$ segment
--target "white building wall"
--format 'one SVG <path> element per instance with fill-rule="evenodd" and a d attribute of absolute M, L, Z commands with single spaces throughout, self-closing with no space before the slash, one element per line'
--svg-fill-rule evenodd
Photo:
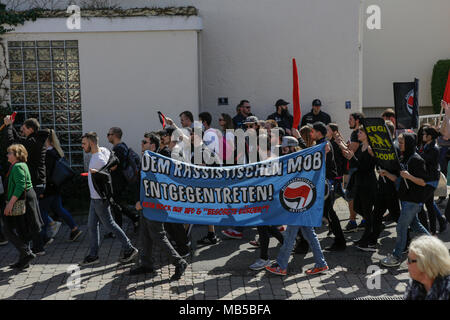
<path fill-rule="evenodd" d="M 236 106 L 241 99 L 250 100 L 254 114 L 264 119 L 275 110 L 274 103 L 279 97 L 292 102 L 292 71 L 291 58 L 296 57 L 300 75 L 301 108 L 303 114 L 310 112 L 312 99 L 319 98 L 323 101 L 323 110 L 331 115 L 333 121 L 337 122 L 345 134 L 349 134 L 347 122 L 349 113 L 362 110 L 362 86 L 360 36 L 360 0 L 279 0 L 128 0 L 115 2 L 124 8 L 147 7 L 187 6 L 192 5 L 198 9 L 203 26 L 200 36 L 199 50 L 200 54 L 200 111 L 208 111 L 213 114 L 213 126 L 218 126 L 217 120 L 220 113 L 225 112 L 234 115 Z M 218 97 L 228 97 L 229 106 L 218 106 Z M 345 109 L 345 101 L 351 101 L 352 109 Z M 178 76 L 180 73 L 174 65 L 171 72 Z M 175 51 L 183 58 L 184 49 Z M 189 107 L 189 103 L 184 103 L 183 106 Z"/>
<path fill-rule="evenodd" d="M 450 59 L 450 0 L 365 0 L 365 6 L 372 4 L 378 5 L 381 10 L 381 30 L 370 30 L 364 29 L 363 52 L 364 61 L 363 68 L 363 104 L 364 108 L 377 107 L 393 107 L 394 102 L 392 82 L 404 82 L 413 81 L 415 76 L 420 80 L 419 97 L 419 103 L 422 110 L 432 105 L 431 94 L 431 81 L 434 64 L 441 59 Z"/>
<path fill-rule="evenodd" d="M 310 112 L 312 99 L 319 98 L 323 101 L 323 110 L 329 113 L 334 121 L 339 123 L 344 133 L 349 133 L 347 121 L 349 113 L 361 110 L 362 103 L 360 91 L 362 82 L 360 71 L 359 28 L 360 0 L 347 0 L 343 1 L 329 0 L 182 0 L 131 1 L 120 1 L 121 6 L 125 8 L 144 6 L 192 5 L 198 8 L 204 26 L 200 34 L 201 76 L 201 111 L 210 111 L 213 116 L 213 125 L 218 126 L 217 120 L 220 113 L 225 112 L 234 116 L 236 106 L 242 98 L 250 100 L 253 113 L 264 119 L 275 110 L 274 103 L 280 97 L 292 103 L 292 57 L 296 58 L 300 76 L 300 95 L 302 114 Z M 229 106 L 218 106 L 218 97 L 229 97 Z M 352 110 L 345 109 L 345 101 L 352 101 Z"/>
<path fill-rule="evenodd" d="M 178 113 L 187 109 L 197 114 L 199 103 L 197 30 L 169 31 L 92 32 L 20 33 L 24 32 L 44 30 L 48 27 L 58 28 L 61 24 L 54 21 L 42 19 L 41 22 L 47 27 L 37 28 L 30 23 L 21 28 L 16 29 L 17 33 L 7 35 L 5 40 L 78 40 L 79 52 L 83 132 L 96 131 L 100 137 L 100 145 L 108 145 L 106 135 L 110 127 L 115 126 L 121 127 L 124 133 L 123 140 L 130 146 L 139 151 L 141 147 L 140 143 L 146 131 L 161 130 L 161 125 L 156 111 L 160 110 L 178 120 Z"/>

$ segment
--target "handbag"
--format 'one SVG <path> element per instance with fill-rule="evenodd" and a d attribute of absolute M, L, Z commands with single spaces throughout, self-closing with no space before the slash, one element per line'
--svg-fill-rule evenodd
<path fill-rule="evenodd" d="M 52 173 L 51 179 L 56 186 L 59 187 L 65 182 L 73 177 L 75 174 L 74 170 L 70 167 L 68 162 L 67 161 L 63 156 L 56 161 L 55 166 Z"/>

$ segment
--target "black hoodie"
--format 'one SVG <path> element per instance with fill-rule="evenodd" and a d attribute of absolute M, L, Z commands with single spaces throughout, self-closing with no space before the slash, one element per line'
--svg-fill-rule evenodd
<path fill-rule="evenodd" d="M 401 160 L 401 165 L 403 170 L 407 170 L 412 176 L 423 179 L 425 181 L 430 181 L 430 177 L 427 171 L 424 159 L 415 152 L 416 148 L 416 135 L 413 133 L 404 133 L 403 135 L 405 143 L 405 150 L 402 155 Z M 398 194 L 401 201 L 404 201 L 416 203 L 423 203 L 433 192 L 433 188 L 428 185 L 424 187 L 418 185 L 409 180 L 405 184 L 405 179 L 401 178 L 400 182 L 400 186 Z"/>

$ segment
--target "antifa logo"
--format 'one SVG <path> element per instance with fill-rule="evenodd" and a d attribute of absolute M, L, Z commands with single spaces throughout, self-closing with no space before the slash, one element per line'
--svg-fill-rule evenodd
<path fill-rule="evenodd" d="M 316 188 L 314 184 L 309 180 L 304 178 L 297 178 L 290 181 L 281 189 L 280 194 L 280 201 L 283 207 L 287 210 L 291 212 L 302 212 L 307 210 L 314 204 L 316 197 Z"/>
<path fill-rule="evenodd" d="M 413 114 L 414 100 L 414 90 L 412 90 L 408 92 L 409 93 L 405 96 L 406 104 L 406 108 L 409 113 L 410 114 L 412 115 Z"/>

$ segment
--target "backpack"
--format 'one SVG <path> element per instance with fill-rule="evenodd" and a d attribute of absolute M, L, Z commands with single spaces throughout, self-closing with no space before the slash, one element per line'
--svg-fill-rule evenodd
<path fill-rule="evenodd" d="M 126 157 L 126 162 L 123 167 L 122 172 L 127 182 L 131 184 L 131 183 L 135 183 L 138 181 L 139 173 L 141 165 L 141 159 L 140 157 L 132 148 L 128 147 L 128 149 Z"/>

